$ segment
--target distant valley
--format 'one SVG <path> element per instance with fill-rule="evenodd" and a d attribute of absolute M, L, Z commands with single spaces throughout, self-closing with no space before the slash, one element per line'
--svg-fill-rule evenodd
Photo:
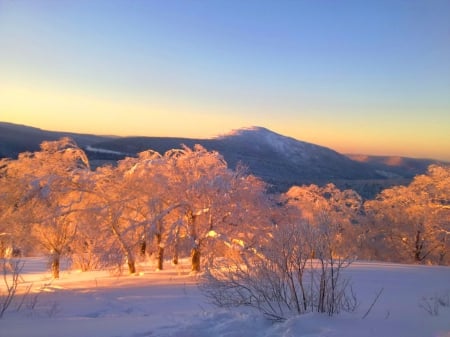
<path fill-rule="evenodd" d="M 142 151 L 152 149 L 162 153 L 170 149 L 179 148 L 183 144 L 192 148 L 197 143 L 209 150 L 216 150 L 223 155 L 230 168 L 235 168 L 238 163 L 242 163 L 250 172 L 268 182 L 272 191 L 286 191 L 291 185 L 314 184 L 322 185 L 331 182 L 341 188 L 353 188 L 365 198 L 371 198 L 384 188 L 397 184 L 407 184 L 415 175 L 424 173 L 429 165 L 438 161 L 430 159 L 419 159 L 400 157 L 387 157 L 349 154 L 345 155 L 328 148 L 305 142 L 281 135 L 262 127 L 253 127 L 234 130 L 226 134 L 209 139 L 200 139 L 165 137 L 119 137 L 47 131 L 32 127 L 0 122 L 0 157 L 16 158 L 19 153 L 38 150 L 41 142 L 45 140 L 56 140 L 65 136 L 73 138 L 86 153 L 93 168 L 106 164 L 112 164 L 126 156 L 133 156 Z"/>

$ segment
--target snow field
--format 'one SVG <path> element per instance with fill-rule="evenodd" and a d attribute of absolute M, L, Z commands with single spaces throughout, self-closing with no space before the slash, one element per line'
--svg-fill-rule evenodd
<path fill-rule="evenodd" d="M 258 313 L 244 308 L 234 309 L 215 308 L 208 304 L 197 287 L 198 278 L 190 273 L 188 261 L 184 261 L 176 268 L 167 263 L 165 271 L 155 271 L 152 263 L 140 263 L 138 275 L 117 276 L 105 271 L 83 272 L 64 270 L 59 280 L 51 280 L 46 261 L 41 258 L 28 258 L 23 269 L 21 291 L 32 284 L 32 288 L 20 311 L 15 311 L 13 305 L 0 322 L 0 337 L 169 337 L 205 337 L 209 336 L 230 337 L 249 336 L 260 337 L 365 337 L 391 336 L 400 337 L 450 337 L 450 308 L 441 306 L 438 315 L 431 315 L 419 305 L 423 297 L 430 298 L 450 293 L 450 267 L 425 266 L 364 262 L 357 262 L 344 272 L 350 277 L 359 302 L 357 312 L 331 317 L 314 313 L 292 318 L 282 323 L 273 324 L 265 319 Z M 380 296 L 364 320 L 363 317 L 380 291 Z M 29 305 L 33 296 L 38 296 L 34 309 Z"/>

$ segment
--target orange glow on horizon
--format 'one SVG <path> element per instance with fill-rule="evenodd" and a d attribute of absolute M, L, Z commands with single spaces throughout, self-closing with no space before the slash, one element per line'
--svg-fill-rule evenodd
<path fill-rule="evenodd" d="M 425 121 L 418 125 L 401 128 L 393 123 L 360 122 L 355 124 L 337 120 L 324 122 L 313 117 L 307 119 L 301 118 L 294 121 L 274 114 L 270 117 L 260 118 L 256 115 L 250 116 L 227 113 L 225 107 L 213 107 L 176 102 L 135 100 L 124 97 L 96 97 L 80 91 L 67 92 L 63 90 L 50 87 L 25 87 L 17 85 L 0 85 L 0 120 L 13 123 L 36 127 L 46 130 L 121 136 L 156 136 L 198 138 L 210 138 L 238 128 L 254 125 L 262 126 L 283 135 L 330 148 L 341 153 L 404 156 L 423 158 L 431 158 L 450 161 L 450 135 L 444 131 L 448 126 L 444 123 L 438 124 Z"/>

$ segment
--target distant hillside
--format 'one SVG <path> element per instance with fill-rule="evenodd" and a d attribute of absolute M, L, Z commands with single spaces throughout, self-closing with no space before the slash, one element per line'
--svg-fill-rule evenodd
<path fill-rule="evenodd" d="M 429 165 L 434 163 L 438 163 L 439 161 L 431 159 L 425 159 L 411 158 L 396 156 L 377 156 L 354 154 L 347 154 L 348 157 L 353 160 L 370 165 L 383 175 L 387 175 L 393 177 L 413 177 L 426 171 Z"/>
<path fill-rule="evenodd" d="M 200 144 L 209 150 L 216 150 L 223 155 L 229 166 L 233 168 L 240 162 L 247 166 L 252 173 L 281 189 L 287 188 L 293 184 L 304 184 L 315 183 L 320 184 L 339 179 L 379 179 L 383 178 L 369 166 L 352 160 L 330 149 L 283 136 L 261 127 L 254 127 L 236 130 L 228 134 L 212 139 L 161 138 L 147 137 L 130 137 L 111 140 L 96 144 L 96 147 L 130 154 L 134 154 L 150 148 L 162 153 L 170 149 L 180 147 L 182 143 L 191 147 L 196 144 Z"/>
<path fill-rule="evenodd" d="M 238 163 L 245 165 L 251 173 L 263 179 L 271 185 L 273 191 L 284 191 L 293 185 L 334 183 L 340 188 L 353 188 L 365 197 L 370 198 L 383 189 L 394 184 L 407 184 L 413 176 L 425 172 L 428 165 L 437 161 L 420 159 L 382 157 L 355 155 L 342 155 L 331 149 L 281 135 L 261 127 L 254 127 L 238 129 L 212 139 L 199 139 L 164 137 L 110 137 L 61 132 L 52 132 L 30 127 L 0 122 L 0 157 L 15 157 L 21 152 L 38 150 L 41 142 L 45 140 L 55 140 L 65 136 L 72 137 L 86 152 L 94 168 L 107 163 L 113 163 L 127 156 L 133 156 L 142 151 L 152 149 L 161 153 L 174 148 L 179 148 L 182 144 L 192 147 L 196 144 L 200 144 L 209 150 L 215 150 L 221 153 L 231 168 L 235 168 Z"/>
<path fill-rule="evenodd" d="M 112 139 L 112 137 L 106 137 L 87 134 L 82 134 L 63 132 L 58 132 L 48 131 L 37 128 L 22 125 L 18 125 L 10 123 L 0 122 L 0 157 L 16 158 L 19 153 L 27 151 L 38 151 L 40 143 L 47 140 L 56 140 L 66 136 L 73 138 L 80 147 L 85 147 L 91 144 Z"/>
<path fill-rule="evenodd" d="M 377 165 L 353 160 L 330 149 L 283 136 L 261 127 L 238 129 L 212 139 L 199 139 L 160 137 L 130 137 L 111 140 L 96 144 L 96 147 L 113 151 L 117 151 L 131 155 L 150 148 L 162 153 L 170 149 L 180 147 L 182 143 L 190 147 L 199 144 L 210 150 L 215 150 L 221 153 L 232 169 L 240 162 L 249 168 L 250 172 L 260 177 L 272 185 L 272 189 L 278 191 L 284 191 L 293 185 L 312 184 L 312 183 L 321 185 L 331 182 L 343 189 L 348 188 L 354 189 L 367 198 L 371 198 L 383 189 L 393 185 L 409 183 L 414 174 L 406 170 L 402 171 L 402 167 L 397 167 L 393 170 L 387 165 Z M 422 171 L 418 170 L 418 174 L 426 171 L 426 165 Z"/>

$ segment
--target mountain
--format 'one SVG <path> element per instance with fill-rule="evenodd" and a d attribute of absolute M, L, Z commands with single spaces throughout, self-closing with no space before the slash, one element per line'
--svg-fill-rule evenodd
<path fill-rule="evenodd" d="M 212 140 L 211 147 L 222 153 L 227 161 L 234 166 L 239 160 L 248 165 L 250 171 L 267 181 L 283 189 L 287 188 L 295 184 L 324 184 L 331 181 L 351 179 L 376 179 L 381 177 L 366 165 L 354 161 L 328 148 L 301 141 L 275 133 L 260 126 L 235 130 L 230 133 Z"/>
<path fill-rule="evenodd" d="M 349 158 L 355 161 L 368 164 L 378 171 L 379 173 L 388 177 L 413 177 L 426 171 L 429 165 L 433 163 L 438 163 L 438 161 L 430 159 L 411 158 L 396 156 L 376 156 L 356 154 L 346 154 Z"/>
<path fill-rule="evenodd" d="M 222 154 L 230 167 L 234 168 L 240 162 L 249 168 L 250 172 L 260 177 L 266 181 L 282 189 L 287 188 L 293 184 L 305 184 L 314 183 L 321 184 L 335 180 L 344 179 L 382 179 L 381 175 L 377 174 L 370 166 L 355 161 L 330 149 L 283 136 L 261 127 L 252 127 L 239 129 L 212 139 L 165 138 L 145 137 L 127 137 L 102 142 L 94 145 L 98 148 L 125 153 L 133 155 L 150 148 L 162 153 L 170 149 L 179 147 L 183 144 L 191 147 L 196 144 L 200 144 L 209 150 L 216 150 Z"/>
<path fill-rule="evenodd" d="M 33 127 L 3 122 L 0 122 L 0 158 L 5 157 L 12 158 L 16 157 L 19 153 L 27 151 L 38 151 L 41 142 L 46 141 L 57 140 L 63 137 L 70 137 L 75 140 L 80 147 L 85 147 L 91 144 L 112 139 L 112 137 L 97 136 L 95 135 L 48 131 Z"/>
<path fill-rule="evenodd" d="M 201 139 L 162 137 L 112 137 L 60 132 L 52 132 L 30 127 L 0 122 L 0 157 L 16 157 L 19 152 L 38 150 L 42 140 L 56 140 L 63 136 L 72 137 L 85 151 L 94 167 L 108 163 L 112 163 L 127 156 L 133 156 L 142 151 L 152 149 L 162 153 L 170 149 L 179 148 L 183 144 L 190 147 L 200 144 L 209 150 L 216 150 L 222 154 L 230 167 L 235 168 L 240 162 L 248 168 L 249 172 L 268 182 L 274 191 L 286 191 L 291 185 L 314 184 L 322 185 L 331 182 L 341 188 L 353 188 L 366 198 L 372 197 L 382 189 L 392 185 L 408 183 L 414 175 L 425 172 L 427 166 L 436 161 L 430 160 L 417 160 L 406 158 L 391 160 L 386 157 L 380 157 L 343 155 L 331 149 L 281 135 L 262 127 L 241 128 L 211 139 Z"/>
<path fill-rule="evenodd" d="M 212 139 L 201 139 L 158 137 L 133 137 L 119 138 L 105 141 L 95 144 L 96 148 L 111 151 L 117 151 L 128 155 L 132 155 L 150 148 L 162 153 L 170 149 L 177 148 L 182 144 L 192 147 L 196 144 L 200 144 L 209 150 L 215 150 L 221 153 L 232 169 L 240 162 L 248 167 L 250 173 L 260 177 L 270 184 L 273 191 L 284 191 L 293 185 L 312 184 L 322 185 L 331 182 L 342 189 L 347 188 L 354 189 L 364 197 L 371 198 L 383 189 L 393 185 L 409 183 L 414 175 L 425 172 L 427 165 L 421 170 L 414 171 L 415 174 L 401 166 L 393 168 L 387 165 L 355 160 L 328 148 L 305 142 L 281 135 L 261 127 L 250 127 L 235 130 Z M 428 160 L 428 165 L 434 161 Z"/>

